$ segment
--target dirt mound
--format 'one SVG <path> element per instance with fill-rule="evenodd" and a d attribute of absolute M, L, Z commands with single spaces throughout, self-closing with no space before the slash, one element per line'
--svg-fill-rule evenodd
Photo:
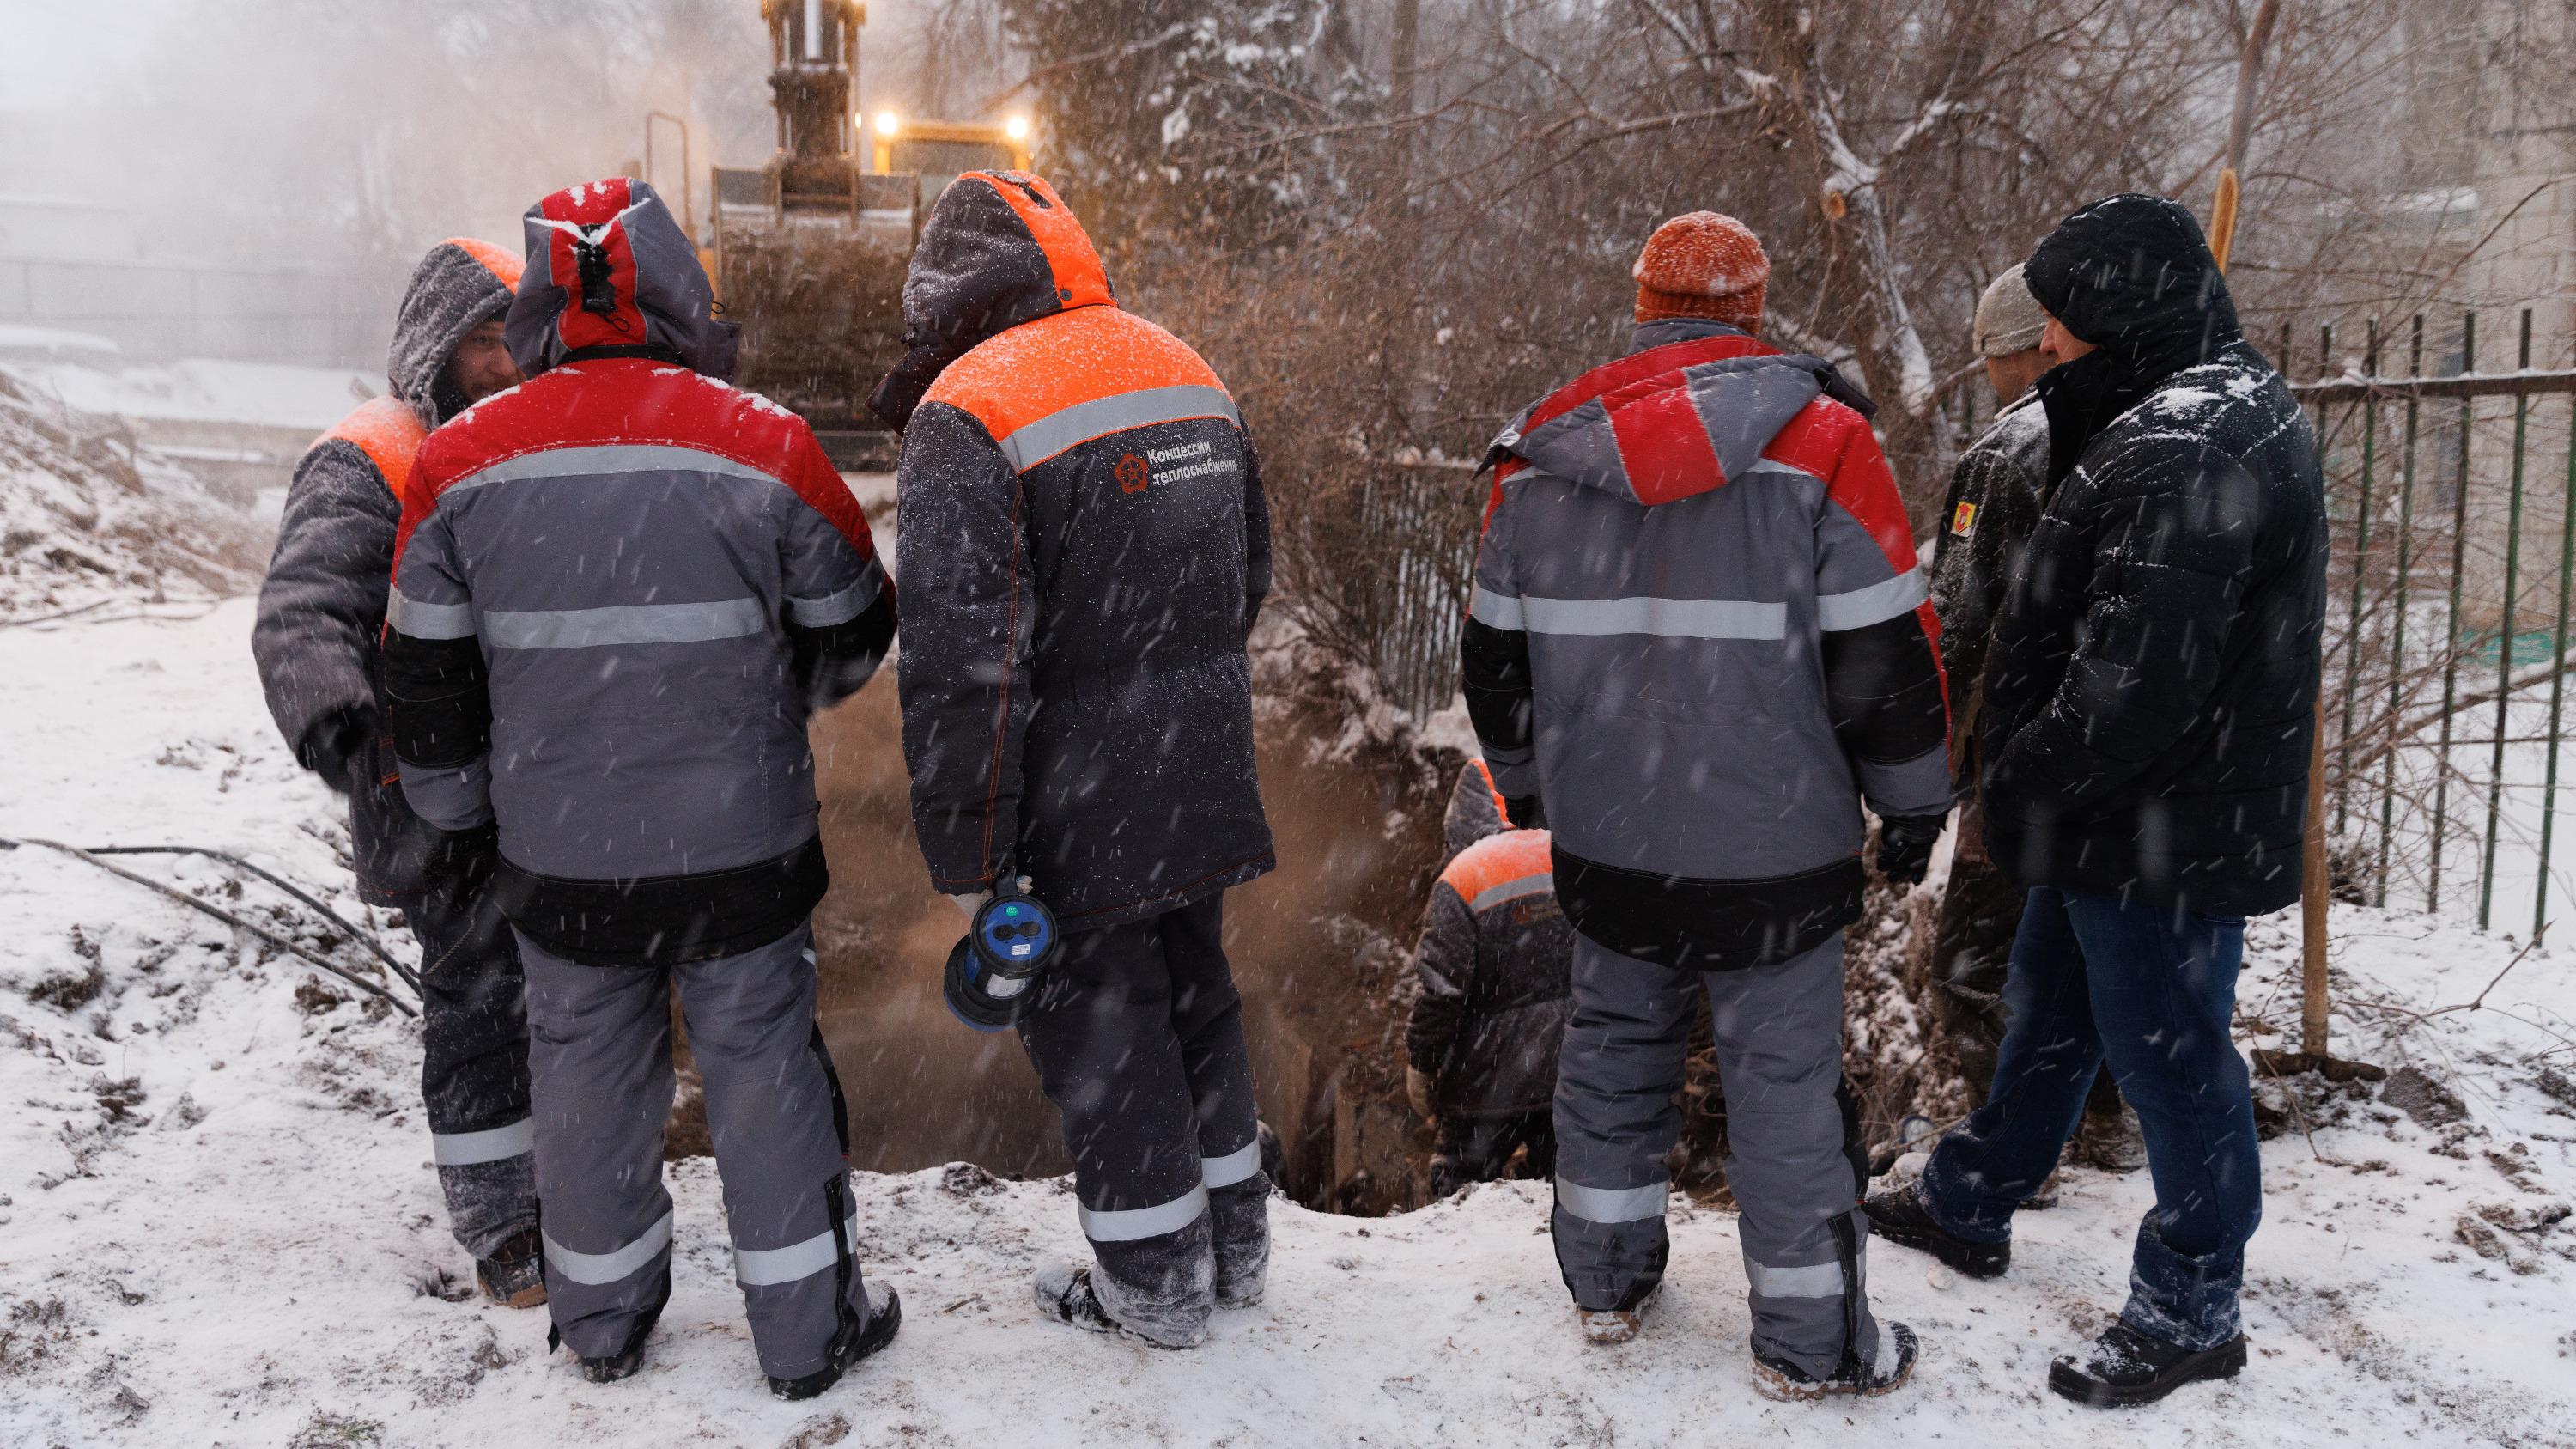
<path fill-rule="evenodd" d="M 0 370 L 0 619 L 26 619 L 88 607 L 113 599 L 189 599 L 239 592 L 259 575 L 264 533 L 250 512 L 214 497 L 189 471 L 138 443 L 121 420 L 76 412 L 34 391 L 13 374 Z"/>

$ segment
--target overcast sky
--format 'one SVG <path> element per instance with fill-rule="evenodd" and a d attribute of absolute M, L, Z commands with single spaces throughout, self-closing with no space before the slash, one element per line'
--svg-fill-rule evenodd
<path fill-rule="evenodd" d="M 0 0 L 0 108 L 58 104 L 96 93 L 105 79 L 119 70 L 121 57 L 130 56 L 171 7 L 172 0 Z"/>

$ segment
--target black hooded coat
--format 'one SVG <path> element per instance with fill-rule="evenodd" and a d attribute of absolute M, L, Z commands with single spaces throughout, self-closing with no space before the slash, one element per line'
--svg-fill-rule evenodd
<path fill-rule="evenodd" d="M 478 240 L 452 239 L 433 247 L 414 271 L 400 305 L 388 355 L 390 395 L 365 403 L 311 445 L 293 474 L 253 629 L 253 650 L 269 709 L 281 733 L 307 766 L 336 772 L 328 783 L 351 796 L 352 860 L 362 890 L 382 904 L 426 890 L 425 869 L 442 836 L 419 819 L 402 795 L 384 723 L 387 717 L 378 643 L 385 619 L 401 504 L 398 494 L 425 436 L 466 404 L 444 377 L 447 362 L 467 332 L 506 313 L 520 268 L 516 255 Z M 353 753 L 342 755 L 328 738 L 345 723 L 366 728 Z"/>
<path fill-rule="evenodd" d="M 904 287 L 908 336 L 919 350 L 878 392 L 879 411 L 906 422 L 898 475 L 898 569 L 904 581 L 904 645 L 897 658 L 915 832 L 936 887 L 952 896 L 989 889 L 1009 860 L 1069 926 L 1098 927 L 1155 916 L 1208 898 L 1270 870 L 1274 853 L 1256 779 L 1246 638 L 1269 586 L 1269 535 L 1255 452 L 1222 380 L 1181 340 L 1117 306 L 1095 249 L 1061 196 L 1032 174 L 967 172 L 945 189 L 925 225 Z"/>
<path fill-rule="evenodd" d="M 2062 222 L 2029 259 L 2026 277 L 2044 308 L 2095 350 L 2044 375 L 2037 387 L 2051 427 L 2052 491 L 2003 608 L 1987 663 L 1980 728 L 1987 841 L 1992 857 L 2021 885 L 2088 892 L 2219 916 L 2259 915 L 2296 901 L 2319 658 L 2327 539 L 2316 439 L 2284 380 L 2241 335 L 2226 285 L 2191 214 L 2165 198 L 2123 194 L 2092 204 Z"/>

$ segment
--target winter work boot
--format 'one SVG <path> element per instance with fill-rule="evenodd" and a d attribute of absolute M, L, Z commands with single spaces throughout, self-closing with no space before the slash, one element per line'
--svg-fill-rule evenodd
<path fill-rule="evenodd" d="M 1865 1366 L 1848 1350 L 1833 1376 L 1818 1379 L 1788 1361 L 1757 1349 L 1754 1356 L 1754 1374 L 1757 1390 L 1766 1397 L 1783 1401 L 1808 1401 L 1832 1395 L 1876 1396 L 1892 1391 L 1907 1381 L 1918 1357 L 1918 1341 L 1910 1328 L 1902 1323 L 1883 1322 L 1875 1361 Z"/>
<path fill-rule="evenodd" d="M 1215 1249 L 1214 1305 L 1222 1309 L 1243 1309 L 1259 1305 L 1265 1296 L 1269 1253 L 1268 1201 L 1269 1180 L 1258 1175 L 1248 1182 L 1210 1191 L 1210 1216 Z"/>
<path fill-rule="evenodd" d="M 1060 1263 L 1040 1268 L 1033 1281 L 1033 1297 L 1040 1311 L 1055 1320 L 1090 1332 L 1113 1333 L 1120 1327 L 1101 1304 L 1091 1282 L 1091 1268 Z"/>
<path fill-rule="evenodd" d="M 518 1310 L 543 1305 L 547 1299 L 538 1231 L 530 1229 L 508 1239 L 490 1257 L 476 1260 L 477 1279 L 483 1295 L 496 1304 Z"/>
<path fill-rule="evenodd" d="M 1987 1279 L 2000 1276 L 2010 1264 L 2010 1241 L 1983 1245 L 1959 1238 L 1939 1225 L 1920 1202 L 1919 1184 L 1910 1184 L 1868 1197 L 1863 1205 L 1875 1236 L 1890 1243 L 1926 1251 L 1943 1264 L 1968 1277 Z"/>
<path fill-rule="evenodd" d="M 1174 1339 L 1142 1331 L 1113 1317 L 1099 1296 L 1091 1267 L 1060 1263 L 1040 1269 L 1033 1280 L 1033 1298 L 1041 1312 L 1057 1321 L 1094 1333 L 1123 1332 L 1140 1341 L 1159 1348 L 1180 1349 L 1193 1348 L 1206 1339 L 1204 1328 L 1189 1337 Z"/>
<path fill-rule="evenodd" d="M 2234 1379 L 2246 1365 L 2248 1341 L 2242 1334 L 2212 1349 L 2197 1352 L 2159 1341 L 2118 1322 L 2103 1333 L 2087 1350 L 2057 1358 L 2049 1372 L 2049 1388 L 2061 1396 L 2094 1406 L 2113 1407 L 2153 1403 L 2183 1384 L 2203 1379 Z"/>
<path fill-rule="evenodd" d="M 863 1326 L 853 1325 L 836 1336 L 827 1350 L 825 1365 L 813 1373 L 794 1379 L 768 1378 L 773 1396 L 790 1402 L 811 1399 L 831 1388 L 850 1367 L 891 1343 L 901 1326 L 900 1297 L 892 1287 L 872 1282 L 864 1285 L 871 1311 Z"/>
<path fill-rule="evenodd" d="M 591 1383 L 611 1383 L 633 1375 L 640 1367 L 644 1346 L 670 1296 L 671 1282 L 667 1269 L 662 1276 L 655 1299 L 640 1315 L 622 1347 L 615 1354 L 600 1356 L 585 1356 L 580 1359 L 581 1374 Z M 549 1349 L 555 1347 L 559 1341 L 555 1331 L 549 1330 Z"/>
<path fill-rule="evenodd" d="M 1604 1346 L 1623 1344 L 1633 1340 L 1641 1333 L 1645 1318 L 1661 1293 L 1659 1284 L 1628 1310 L 1577 1310 L 1578 1325 L 1587 1344 Z"/>

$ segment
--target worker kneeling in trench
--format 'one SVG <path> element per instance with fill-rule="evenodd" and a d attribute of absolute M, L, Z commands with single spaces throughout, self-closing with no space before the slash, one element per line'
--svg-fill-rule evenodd
<path fill-rule="evenodd" d="M 1551 1106 L 1560 1047 L 1571 1010 L 1572 930 L 1556 900 L 1547 830 L 1516 828 L 1480 757 L 1462 769 L 1444 819 L 1444 869 L 1433 886 L 1413 964 L 1419 987 L 1406 1032 L 1408 1099 L 1416 1114 L 1435 1123 L 1437 1140 L 1428 1183 L 1432 1198 L 1445 1197 L 1467 1184 L 1498 1179 L 1523 1147 L 1528 1175 L 1547 1179 L 1554 1174 L 1555 1138 Z"/>

